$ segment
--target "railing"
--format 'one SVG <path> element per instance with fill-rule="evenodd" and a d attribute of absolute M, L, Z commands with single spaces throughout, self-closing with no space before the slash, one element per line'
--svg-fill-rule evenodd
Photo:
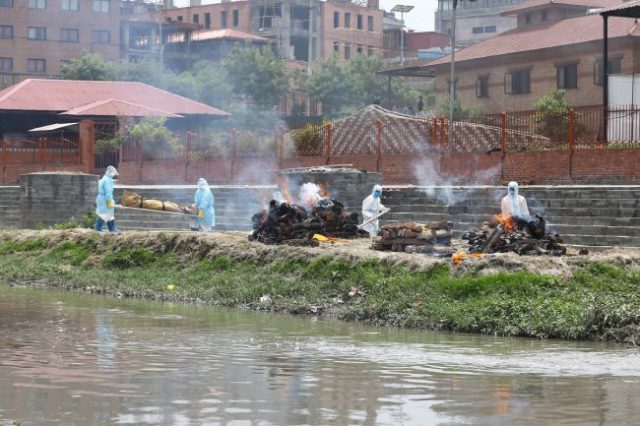
<path fill-rule="evenodd" d="M 81 163 L 78 139 L 78 135 L 54 135 L 56 136 L 36 137 L 38 138 L 23 136 L 6 136 L 0 140 L 0 159 L 3 164 L 77 164 Z"/>

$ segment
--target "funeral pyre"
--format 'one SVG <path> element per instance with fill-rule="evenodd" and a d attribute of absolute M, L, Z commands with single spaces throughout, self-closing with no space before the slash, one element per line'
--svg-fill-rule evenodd
<path fill-rule="evenodd" d="M 318 246 L 319 242 L 313 237 L 317 235 L 332 238 L 347 238 L 366 237 L 370 235 L 365 231 L 359 229 L 359 213 L 346 213 L 343 204 L 336 200 L 328 197 L 324 198 L 315 195 L 311 197 L 302 197 L 302 205 L 292 204 L 285 201 L 271 200 L 267 209 L 257 213 L 252 216 L 253 233 L 249 236 L 249 241 L 259 241 L 266 244 L 276 244 L 285 243 L 291 245 Z M 304 187 L 301 193 L 305 194 Z"/>
<path fill-rule="evenodd" d="M 384 251 L 387 250 L 398 252 L 430 254 L 428 255 L 446 257 L 450 256 L 453 252 L 451 248 L 452 225 L 452 221 L 443 221 L 426 224 L 420 224 L 412 222 L 387 224 L 380 227 L 378 234 L 381 238 L 373 243 L 372 249 Z"/>
<path fill-rule="evenodd" d="M 562 245 L 562 241 L 558 234 L 550 234 L 546 232 L 546 222 L 542 216 L 537 215 L 529 220 L 525 220 L 509 216 L 496 215 L 492 221 L 484 223 L 482 229 L 468 232 L 462 235 L 462 239 L 468 241 L 469 246 L 468 253 L 501 253 L 514 252 L 520 255 L 546 255 L 561 256 L 566 254 L 566 247 Z"/>

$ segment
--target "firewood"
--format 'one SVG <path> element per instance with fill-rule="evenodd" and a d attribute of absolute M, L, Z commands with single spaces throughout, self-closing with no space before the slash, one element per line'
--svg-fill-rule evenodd
<path fill-rule="evenodd" d="M 442 221 L 436 222 L 432 222 L 425 224 L 423 224 L 424 227 L 433 230 L 441 230 L 446 229 L 450 230 L 453 226 L 453 222 L 451 221 L 444 220 Z"/>

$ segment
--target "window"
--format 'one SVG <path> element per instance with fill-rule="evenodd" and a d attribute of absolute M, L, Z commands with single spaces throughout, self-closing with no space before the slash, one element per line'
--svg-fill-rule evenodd
<path fill-rule="evenodd" d="M 335 41 L 333 44 L 334 48 L 334 52 L 337 56 L 339 53 L 340 47 L 339 42 Z"/>
<path fill-rule="evenodd" d="M 556 67 L 557 73 L 557 88 L 562 89 L 574 89 L 578 87 L 577 82 L 577 64 L 571 64 Z"/>
<path fill-rule="evenodd" d="M 369 46 L 367 50 L 367 54 L 368 56 L 372 56 L 374 55 L 374 51 L 373 47 Z"/>
<path fill-rule="evenodd" d="M 108 0 L 93 0 L 93 10 L 94 12 L 105 13 L 109 13 L 110 11 L 110 1 Z"/>
<path fill-rule="evenodd" d="M 220 15 L 221 27 L 222 28 L 227 28 L 227 11 L 221 11 Z"/>
<path fill-rule="evenodd" d="M 350 20 L 351 14 L 348 12 L 347 11 L 344 15 L 344 27 L 346 28 L 350 28 Z"/>
<path fill-rule="evenodd" d="M 525 94 L 530 93 L 530 70 L 517 70 L 519 71 L 514 71 L 505 75 L 505 92 L 509 94 Z"/>
<path fill-rule="evenodd" d="M 37 73 L 42 73 L 46 71 L 46 63 L 45 59 L 34 59 L 31 58 L 27 59 L 27 70 L 28 72 Z"/>
<path fill-rule="evenodd" d="M 109 44 L 111 41 L 110 35 L 110 31 L 104 30 L 93 30 L 92 35 L 92 42 L 95 44 Z"/>
<path fill-rule="evenodd" d="M 495 33 L 496 31 L 496 26 L 485 26 L 484 28 L 484 32 L 487 33 Z"/>
<path fill-rule="evenodd" d="M 359 14 L 357 16 L 357 28 L 358 30 L 362 30 L 363 28 L 363 16 Z"/>
<path fill-rule="evenodd" d="M 238 27 L 239 25 L 239 10 L 236 9 L 232 11 L 232 15 L 233 25 L 234 27 Z"/>
<path fill-rule="evenodd" d="M 363 52 L 363 46 L 362 44 L 358 44 L 357 47 L 357 52 L 358 54 L 362 54 Z"/>
<path fill-rule="evenodd" d="M 373 16 L 368 16 L 368 30 L 369 32 L 373 32 L 374 30 L 374 21 Z"/>
<path fill-rule="evenodd" d="M 488 98 L 489 96 L 488 86 L 489 80 L 489 76 L 481 76 L 477 78 L 476 83 L 476 96 L 479 98 Z"/>
<path fill-rule="evenodd" d="M 79 42 L 79 30 L 77 29 L 72 29 L 62 28 L 61 30 L 60 41 L 65 42 Z"/>
<path fill-rule="evenodd" d="M 0 0 L 0 7 L 13 7 L 13 0 Z"/>
<path fill-rule="evenodd" d="M 46 0 L 29 0 L 28 3 L 28 8 L 31 9 L 46 9 Z"/>
<path fill-rule="evenodd" d="M 210 29 L 211 27 L 211 14 L 209 13 L 205 13 L 204 17 L 205 23 L 205 27 L 206 29 Z"/>
<path fill-rule="evenodd" d="M 0 28 L 0 39 L 12 39 L 13 37 L 13 26 L 7 25 L 1 25 Z"/>
<path fill-rule="evenodd" d="M 344 51 L 344 59 L 349 60 L 351 57 L 351 49 L 349 44 L 345 44 Z"/>
<path fill-rule="evenodd" d="M 339 21 L 340 13 L 337 11 L 335 11 L 334 14 L 334 28 L 339 28 Z"/>
<path fill-rule="evenodd" d="M 531 24 L 532 22 L 532 15 L 531 13 L 527 13 L 526 15 L 525 13 L 525 24 Z"/>
<path fill-rule="evenodd" d="M 73 11 L 78 11 L 79 9 L 79 0 L 62 0 L 62 10 Z"/>
<path fill-rule="evenodd" d="M 0 57 L 0 71 L 5 72 L 11 72 L 13 69 L 13 60 L 12 58 L 4 57 Z"/>
<path fill-rule="evenodd" d="M 46 27 L 29 27 L 28 30 L 28 39 L 35 40 L 46 40 Z"/>
<path fill-rule="evenodd" d="M 603 71 L 604 73 L 603 64 L 603 60 L 597 60 L 594 64 L 594 84 L 598 86 L 602 86 L 603 82 Z M 621 74 L 621 66 L 622 56 L 617 58 L 613 58 L 608 60 L 608 67 L 607 71 L 608 75 Z"/>
<path fill-rule="evenodd" d="M 548 19 L 548 9 L 547 11 L 546 9 L 541 11 L 541 21 L 547 21 Z"/>
<path fill-rule="evenodd" d="M 177 16 L 177 21 L 181 22 L 183 21 L 183 17 L 181 16 Z"/>
<path fill-rule="evenodd" d="M 475 34 L 483 33 L 484 29 L 483 27 L 473 27 L 472 29 L 472 33 Z"/>
<path fill-rule="evenodd" d="M 193 17 L 193 23 L 198 24 L 199 24 L 199 14 L 194 14 Z"/>

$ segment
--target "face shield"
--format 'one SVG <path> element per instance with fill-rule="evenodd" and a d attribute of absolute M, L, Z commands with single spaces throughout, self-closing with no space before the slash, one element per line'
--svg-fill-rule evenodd
<path fill-rule="evenodd" d="M 518 194 L 518 186 L 517 182 L 511 181 L 513 182 L 509 182 L 508 187 L 508 195 L 512 197 L 516 197 Z"/>
<path fill-rule="evenodd" d="M 381 197 L 382 191 L 382 187 L 379 185 L 375 185 L 373 189 L 373 190 L 372 194 L 374 198 L 378 199 Z"/>

